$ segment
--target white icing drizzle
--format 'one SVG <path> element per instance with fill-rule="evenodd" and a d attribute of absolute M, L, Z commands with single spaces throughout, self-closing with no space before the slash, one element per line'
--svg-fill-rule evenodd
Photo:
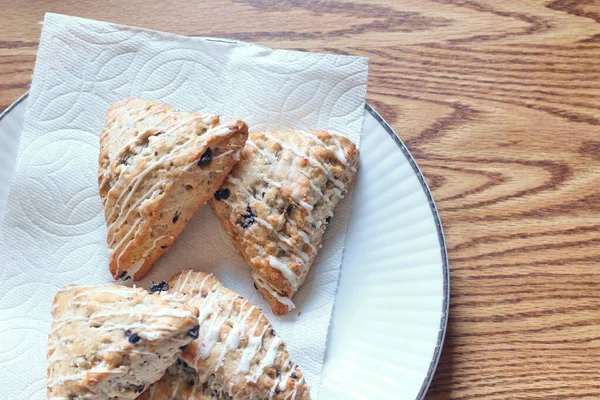
<path fill-rule="evenodd" d="M 287 381 L 294 370 L 294 368 L 290 368 L 288 372 L 282 376 L 282 377 L 278 382 L 276 381 L 274 386 L 278 387 L 279 390 L 284 391 L 287 389 Z M 281 371 L 286 371 L 287 367 L 291 367 L 291 360 L 288 355 L 286 361 L 282 365 Z"/>
<path fill-rule="evenodd" d="M 277 188 L 281 188 L 282 186 L 282 184 L 278 182 L 274 181 L 266 176 L 265 174 L 263 177 L 263 180 L 269 185 Z"/>
<path fill-rule="evenodd" d="M 131 179 L 123 189 L 116 201 L 117 204 L 121 203 L 122 197 L 126 194 L 127 196 L 124 202 L 122 202 L 123 205 L 127 204 L 129 199 L 131 198 L 144 177 L 154 170 L 157 167 L 168 161 L 172 161 L 180 157 L 184 156 L 184 154 L 175 155 L 179 150 L 187 146 L 196 137 L 193 137 L 173 149 L 168 153 L 166 153 L 153 162 L 139 174 Z M 109 191 L 106 197 L 110 200 L 110 192 L 116 189 L 114 185 Z M 107 220 L 111 219 L 116 210 L 114 207 Z M 181 126 L 185 123 L 190 123 L 193 118 L 186 120 L 184 122 L 178 125 Z M 177 129 L 173 129 L 174 132 Z"/>
<path fill-rule="evenodd" d="M 297 234 L 301 237 L 305 244 L 306 244 L 314 251 L 316 251 L 316 249 L 310 242 L 310 240 L 307 234 L 307 233 L 300 229 L 299 228 Z"/>
<path fill-rule="evenodd" d="M 180 157 L 184 156 L 184 154 L 173 156 L 172 154 L 187 145 L 193 138 L 176 147 L 171 153 L 168 153 L 164 155 L 154 162 L 138 175 L 131 180 L 123 189 L 115 203 L 124 205 L 120 207 L 121 210 L 126 203 L 127 205 L 141 183 L 143 179 L 147 175 L 157 167 L 165 162 L 174 160 Z M 121 215 L 113 222 L 108 224 L 108 228 L 109 235 L 118 224 L 125 220 L 133 210 L 137 210 L 137 207 L 129 207 L 128 212 Z M 138 220 L 123 237 L 117 246 L 111 249 L 115 253 L 130 236 L 139 224 L 140 220 Z M 159 184 L 155 184 L 151 189 L 142 196 L 140 198 L 136 203 L 137 206 L 143 201 L 151 197 L 149 194 Z M 127 246 L 121 253 L 117 259 L 117 275 L 120 270 L 120 258 L 125 251 Z M 107 221 L 110 221 L 116 211 L 117 207 L 113 207 L 111 214 L 107 217 Z M 123 195 L 127 193 L 125 200 L 121 202 Z M 109 199 L 110 190 L 106 198 Z"/>
<path fill-rule="evenodd" d="M 144 258 L 148 256 L 156 246 L 158 242 L 167 237 L 172 240 L 173 238 L 168 235 L 163 235 L 154 239 L 152 246 L 153 247 L 149 247 L 143 254 L 142 257 L 144 257 Z"/>
<path fill-rule="evenodd" d="M 270 266 L 281 271 L 285 279 L 289 282 L 292 287 L 297 288 L 297 278 L 295 274 L 287 265 L 280 262 L 274 257 L 266 253 L 266 252 L 260 243 L 257 240 L 253 245 L 259 252 L 261 256 L 269 258 L 269 262 L 271 259 L 275 260 L 274 262 L 279 268 L 275 267 L 270 262 Z M 245 236 L 241 236 L 241 240 L 246 243 L 252 244 Z M 286 244 L 283 242 L 278 242 L 279 247 L 286 247 Z M 256 221 L 261 220 L 257 217 L 254 217 Z M 271 232 L 275 232 L 271 226 Z M 299 261 L 300 260 L 297 256 L 296 260 Z M 292 276 L 290 281 L 288 277 Z M 278 234 L 281 239 L 281 235 Z"/>
<path fill-rule="evenodd" d="M 129 272 L 130 276 L 134 277 L 144 264 L 146 259 L 147 258 L 143 257 L 142 258 L 136 261 L 132 264 L 130 266 L 128 269 L 128 274 Z M 120 260 L 120 255 L 119 258 Z"/>
<path fill-rule="evenodd" d="M 207 281 L 214 276 L 213 274 L 209 274 L 201 281 L 197 287 L 199 291 L 200 296 L 201 294 L 202 288 L 203 288 L 206 282 Z M 188 278 L 191 276 L 191 272 L 190 270 Z M 192 288 L 195 290 L 196 289 L 196 285 Z"/>
<path fill-rule="evenodd" d="M 211 135 L 214 136 L 221 137 L 229 135 L 232 131 L 230 127 L 226 125 L 218 127 L 209 130 Z M 188 171 L 192 168 L 195 168 L 197 165 L 197 161 L 195 160 L 183 168 L 184 171 Z M 211 159 L 218 159 L 219 155 L 216 156 Z"/>
<path fill-rule="evenodd" d="M 188 270 L 186 274 L 185 275 L 185 279 L 182 283 L 181 280 L 184 275 L 185 274 L 180 273 L 178 277 L 178 279 L 175 285 L 176 288 L 183 288 L 186 284 L 190 276 L 191 276 L 192 270 Z M 208 274 L 207 277 L 209 276 Z"/>
<path fill-rule="evenodd" d="M 220 306 L 217 312 L 213 317 L 211 325 L 208 328 L 201 343 L 200 350 L 196 356 L 196 364 L 199 359 L 207 359 L 212 349 L 219 339 L 221 328 L 228 318 L 233 308 L 236 298 L 234 297 L 226 309 L 224 311 Z M 213 291 L 212 296 L 215 300 L 218 296 Z"/>
<path fill-rule="evenodd" d="M 269 294 L 275 298 L 278 302 L 288 307 L 288 311 L 289 311 L 295 308 L 295 304 L 291 300 L 290 298 L 282 296 L 266 281 L 253 271 L 251 273 L 256 284 L 262 288 L 269 292 Z"/>
<path fill-rule="evenodd" d="M 239 184 L 241 181 L 237 178 L 233 177 L 231 174 L 227 176 L 227 181 L 235 185 Z"/>
<path fill-rule="evenodd" d="M 109 147 L 127 131 L 133 128 L 135 124 L 139 123 L 152 114 L 149 108 L 145 113 L 138 114 L 138 117 L 128 124 L 116 134 L 110 128 L 109 132 L 111 132 L 109 139 L 103 149 L 105 149 Z M 140 135 L 146 132 L 139 130 L 132 140 L 119 148 L 115 154 L 109 152 L 108 166 L 110 166 L 114 161 L 120 157 L 123 152 L 135 144 L 139 139 Z M 98 186 L 103 187 L 110 175 L 110 169 L 105 169 L 103 178 Z M 163 117 L 152 123 L 156 126 L 163 122 L 169 116 L 173 115 L 173 113 L 166 113 Z M 125 114 L 128 110 L 125 106 L 120 109 L 121 114 Z M 114 116 L 114 124 L 121 115 Z M 146 106 L 138 109 L 146 108 Z M 154 113 L 156 110 L 152 110 Z"/>
<path fill-rule="evenodd" d="M 343 151 L 343 148 L 339 140 L 334 134 L 329 137 L 335 142 L 336 146 L 333 152 L 337 160 L 345 166 L 349 166 L 348 162 Z M 325 148 L 332 149 L 316 135 L 310 132 L 302 132 L 302 133 L 308 136 L 310 136 L 315 140 L 323 144 Z"/>
<path fill-rule="evenodd" d="M 233 326 L 226 340 L 225 344 L 225 348 L 229 351 L 235 350 L 239 347 L 241 339 L 245 332 L 245 327 L 247 320 L 256 308 L 255 306 L 252 306 L 244 313 L 240 311 L 238 318 L 234 321 Z M 243 310 L 244 306 L 248 303 L 247 299 L 241 306 L 240 310 Z M 223 352 L 221 358 L 224 356 L 225 352 Z"/>
<path fill-rule="evenodd" d="M 138 114 L 134 120 L 127 124 L 124 128 L 120 130 L 118 134 L 111 133 L 111 135 L 108 140 L 104 148 L 108 147 L 114 143 L 127 131 L 133 128 L 134 125 L 142 121 L 154 112 L 154 110 L 145 110 L 146 106 L 135 109 L 131 110 L 126 109 L 125 107 L 121 107 L 122 115 L 114 115 L 114 120 L 113 124 L 118 122 L 118 118 L 128 112 L 131 114 L 133 114 L 135 110 L 140 111 L 144 109 L 145 111 Z"/>
<path fill-rule="evenodd" d="M 67 376 L 62 376 L 50 379 L 49 378 L 47 383 L 49 387 L 50 387 L 61 384 L 68 381 L 73 381 L 77 380 L 82 379 L 85 374 L 85 372 L 80 373 Z"/>
<path fill-rule="evenodd" d="M 301 199 L 300 194 L 295 191 L 293 191 L 291 195 L 295 202 L 301 206 L 310 214 L 313 210 L 313 206 L 312 206 Z"/>
<path fill-rule="evenodd" d="M 215 159 L 218 159 L 234 152 L 234 150 L 229 150 L 227 151 L 226 151 L 216 156 L 212 157 L 213 161 Z"/>
<path fill-rule="evenodd" d="M 259 374 L 262 374 L 263 370 L 274 365 L 276 356 L 279 351 L 279 346 L 283 343 L 281 339 L 277 336 L 272 338 L 270 346 L 262 360 L 260 366 L 258 370 Z"/>
<path fill-rule="evenodd" d="M 242 356 L 238 365 L 236 372 L 243 373 L 245 374 L 249 372 L 250 363 L 255 356 L 259 349 L 262 344 L 263 337 L 269 327 L 268 324 L 258 336 L 251 335 L 248 339 L 248 343 L 246 347 L 243 351 Z M 255 329 L 253 330 L 253 334 L 256 329 L 260 320 L 258 320 Z"/>
<path fill-rule="evenodd" d="M 283 275 L 290 283 L 292 286 L 296 287 L 298 278 L 294 271 L 291 270 L 289 266 L 281 262 L 271 255 L 268 256 L 270 266 L 280 271 Z"/>
<path fill-rule="evenodd" d="M 272 136 L 270 133 L 266 132 L 265 134 L 268 138 L 274 142 L 279 144 L 282 148 L 287 150 L 293 153 L 297 156 L 307 160 L 311 165 L 321 170 L 329 180 L 330 180 L 337 186 L 342 189 L 344 189 L 344 183 L 334 178 L 330 172 L 324 164 L 318 160 L 304 153 L 299 151 L 295 148 L 288 145 L 284 142 Z M 299 135 L 300 137 L 303 135 Z"/>
<path fill-rule="evenodd" d="M 273 233 L 277 235 L 279 239 L 286 248 L 291 252 L 295 253 L 299 258 L 305 262 L 307 262 L 309 258 L 307 254 L 303 250 L 288 239 L 284 237 L 275 230 L 272 225 L 263 219 L 256 216 L 254 221 L 270 230 Z"/>
<path fill-rule="evenodd" d="M 237 350 L 241 342 L 241 338 L 245 333 L 245 327 L 247 320 L 256 308 L 252 306 L 245 312 L 243 312 L 243 308 L 249 302 L 245 299 L 244 302 L 241 306 L 240 311 L 233 322 L 233 326 L 228 335 L 221 352 L 215 363 L 209 369 L 218 369 L 222 364 L 225 356 L 228 352 Z M 233 310 L 233 303 L 236 299 L 234 298 L 232 302 L 230 311 Z"/>
<path fill-rule="evenodd" d="M 132 140 L 127 143 L 119 148 L 117 152 L 113 154 L 109 152 L 108 165 L 112 165 L 112 163 L 122 155 L 125 151 L 129 149 L 137 143 L 141 134 L 146 132 L 139 130 Z M 110 138 L 107 144 L 103 148 L 107 147 L 111 144 L 125 132 L 130 129 L 132 129 L 135 124 L 141 122 L 147 115 L 149 112 L 144 115 L 144 118 L 140 119 L 136 119 L 123 130 L 118 134 Z M 99 186 L 102 187 L 106 183 L 106 179 L 108 179 L 110 170 L 105 170 L 105 175 Z M 154 126 L 158 125 L 171 114 L 167 113 L 164 117 L 157 121 L 153 123 Z"/>
<path fill-rule="evenodd" d="M 266 152 L 262 149 L 249 137 L 246 143 L 251 145 L 253 147 L 265 158 L 270 162 L 273 163 L 277 162 L 277 158 L 275 156 L 268 152 Z"/>

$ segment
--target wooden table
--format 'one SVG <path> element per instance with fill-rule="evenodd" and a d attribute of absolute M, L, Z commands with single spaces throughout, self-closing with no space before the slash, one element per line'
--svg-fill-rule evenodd
<path fill-rule="evenodd" d="M 442 357 L 427 399 L 599 399 L 600 389 L 600 0 L 557 0 L 553 1 L 497 0 L 264 1 L 173 2 L 156 0 L 104 1 L 0 0 L 0 110 L 28 90 L 44 11 L 51 11 L 191 35 L 223 37 L 251 41 L 273 47 L 360 55 L 370 57 L 369 101 L 394 127 L 420 164 L 434 193 L 446 231 L 450 257 L 452 293 L 448 331 Z"/>

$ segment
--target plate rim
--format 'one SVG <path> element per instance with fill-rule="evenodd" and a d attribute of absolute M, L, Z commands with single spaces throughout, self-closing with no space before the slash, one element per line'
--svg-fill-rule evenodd
<path fill-rule="evenodd" d="M 415 159 L 407 147 L 394 130 L 380 114 L 367 102 L 365 102 L 365 110 L 370 113 L 385 130 L 396 144 L 406 158 L 416 176 L 427 199 L 436 227 L 438 239 L 440 245 L 443 275 L 443 292 L 442 309 L 436 346 L 425 377 L 415 400 L 423 400 L 432 381 L 437 366 L 439 362 L 444 342 L 447 329 L 450 294 L 450 274 L 446 241 L 441 218 L 430 188 L 424 176 Z M 26 91 L 0 114 L 0 121 L 29 96 L 29 91 Z"/>
<path fill-rule="evenodd" d="M 417 395 L 416 400 L 423 400 L 431 383 L 441 355 L 447 329 L 449 309 L 450 291 L 450 274 L 448 256 L 446 241 L 441 218 L 430 188 L 423 174 L 411 152 L 391 126 L 387 122 L 369 103 L 365 102 L 365 108 L 381 125 L 400 149 L 406 158 L 417 177 L 424 193 L 425 193 L 436 228 L 441 253 L 443 276 L 443 289 L 442 312 L 440 322 L 436 347 L 425 378 Z"/>

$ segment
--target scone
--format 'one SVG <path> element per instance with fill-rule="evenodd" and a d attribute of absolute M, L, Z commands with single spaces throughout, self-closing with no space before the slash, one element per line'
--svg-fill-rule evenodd
<path fill-rule="evenodd" d="M 359 153 L 354 143 L 347 139 L 324 131 L 278 131 L 251 134 L 242 153 L 240 161 L 233 169 L 210 203 L 222 225 L 232 239 L 235 246 L 251 267 L 253 277 L 257 288 L 269 303 L 275 314 L 285 314 L 295 307 L 291 299 L 303 282 L 321 245 L 323 234 L 337 204 L 351 186 L 358 166 Z"/>
<path fill-rule="evenodd" d="M 181 113 L 166 105 L 139 99 L 129 99 L 113 105 L 107 113 L 105 130 L 101 133 L 98 177 L 100 194 L 105 209 L 110 270 L 115 279 L 140 279 L 147 273 L 158 258 L 169 250 L 188 222 L 201 206 L 210 198 L 237 161 L 248 136 L 248 127 L 243 121 L 237 120 L 221 123 L 219 116 Z"/>
<path fill-rule="evenodd" d="M 235 399 L 278 400 L 291 399 L 304 400 L 309 399 L 310 394 L 302 373 L 287 351 L 284 342 L 277 335 L 269 322 L 262 312 L 243 297 L 224 287 L 215 275 L 187 270 L 173 277 L 169 283 L 169 293 L 177 292 L 182 293 L 189 299 L 187 303 L 200 309 L 200 322 L 199 337 L 186 348 L 181 356 L 182 361 L 170 369 L 163 378 L 149 389 L 148 396 L 152 399 Z"/>
<path fill-rule="evenodd" d="M 173 364 L 181 354 L 181 347 L 185 346 L 198 336 L 198 309 L 184 304 L 179 301 L 168 301 L 156 295 L 152 295 L 140 288 L 131 288 L 117 285 L 107 284 L 95 286 L 83 286 L 71 285 L 59 290 L 54 299 L 52 310 L 53 320 L 48 340 L 47 397 L 51 399 L 135 399 L 151 384 L 159 380 L 169 366 Z"/>

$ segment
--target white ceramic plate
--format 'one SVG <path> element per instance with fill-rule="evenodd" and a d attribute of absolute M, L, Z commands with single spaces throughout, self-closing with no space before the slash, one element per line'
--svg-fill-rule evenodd
<path fill-rule="evenodd" d="M 330 330 L 319 399 L 423 399 L 438 361 L 445 333 L 449 298 L 449 271 L 444 237 L 438 213 L 430 191 L 421 172 L 407 149 L 391 128 L 374 109 L 366 105 L 361 146 L 361 167 L 357 179 L 339 285 Z M 4 213 L 27 100 L 27 93 L 0 115 L 0 224 Z"/>

